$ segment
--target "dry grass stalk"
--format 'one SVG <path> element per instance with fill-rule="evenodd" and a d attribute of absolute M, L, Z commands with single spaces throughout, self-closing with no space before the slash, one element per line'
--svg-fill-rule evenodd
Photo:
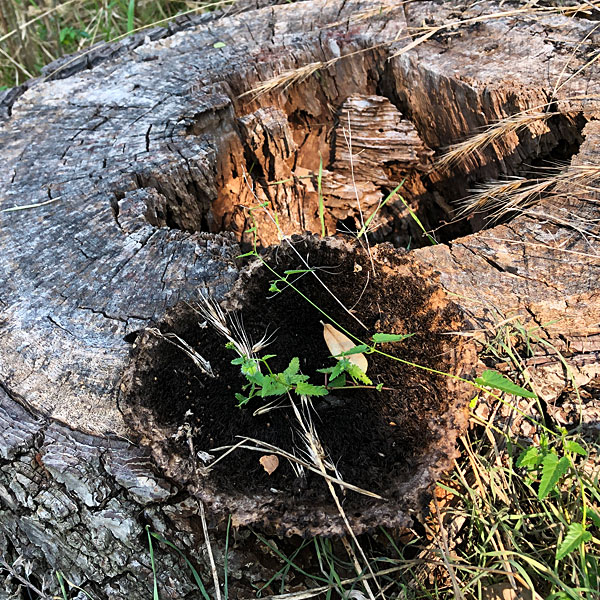
<path fill-rule="evenodd" d="M 228 454 L 239 448 L 263 453 L 267 451 L 278 455 L 317 474 L 321 475 L 327 480 L 351 491 L 380 500 L 383 500 L 382 496 L 346 482 L 341 479 L 328 474 L 323 475 L 320 470 L 308 462 L 299 458 L 293 454 L 266 442 L 253 438 L 238 436 L 241 440 L 234 445 L 217 447 L 210 449 L 210 452 L 218 452 L 226 449 L 226 452 L 213 462 L 208 469 L 211 469 Z M 248 442 L 249 442 L 255 445 L 249 445 Z"/>
<path fill-rule="evenodd" d="M 158 338 L 164 340 L 178 348 L 186 354 L 194 363 L 199 370 L 210 377 L 215 377 L 215 375 L 210 364 L 210 362 L 203 357 L 183 339 L 175 333 L 163 333 L 159 330 L 155 328 L 149 328 L 146 331 Z"/>
<path fill-rule="evenodd" d="M 464 19 L 460 19 L 441 24 L 442 25 L 424 26 L 411 29 L 416 33 L 422 33 L 422 35 L 409 45 L 411 48 L 432 36 L 447 29 L 455 29 L 462 26 L 501 19 L 522 16 L 529 16 L 555 14 L 559 13 L 568 16 L 583 12 L 588 14 L 595 10 L 600 10 L 600 2 L 587 2 L 570 6 L 534 6 L 528 5 L 522 8 L 492 13 L 487 13 Z M 406 52 L 405 47 L 391 56 L 390 58 Z"/>
<path fill-rule="evenodd" d="M 204 538 L 210 565 L 211 572 L 215 589 L 216 600 L 222 600 L 219 578 L 218 575 L 215 562 L 207 524 L 205 510 L 203 501 L 201 499 L 199 502 L 201 520 Z"/>
<path fill-rule="evenodd" d="M 460 600 L 466 600 L 461 590 L 455 570 L 452 565 L 450 558 L 451 556 L 446 532 L 440 512 L 440 508 L 436 497 L 434 493 L 433 498 L 436 516 L 438 522 L 439 532 L 438 546 L 445 566 L 450 577 L 455 597 Z M 432 535 L 435 539 L 438 536 Z"/>
<path fill-rule="evenodd" d="M 66 68 L 72 63 L 87 55 L 93 51 L 108 46 L 113 43 L 121 40 L 133 34 L 168 23 L 176 17 L 180 17 L 196 13 L 201 13 L 208 10 L 213 10 L 222 6 L 228 7 L 233 1 L 234 5 L 238 0 L 215 0 L 215 1 L 203 3 L 197 6 L 170 16 L 147 23 L 112 38 L 108 42 L 103 42 L 93 45 L 83 52 L 78 53 L 71 59 L 62 64 L 56 69 L 45 76 L 42 81 L 47 81 L 59 72 Z M 20 27 L 25 27 L 33 23 L 43 16 L 41 16 Z M 50 61 L 55 60 L 56 56 L 48 56 Z M 57 7 L 65 6 L 71 2 L 67 2 Z M 91 37 L 92 43 L 95 43 L 95 37 Z M 43 45 L 40 49 L 44 50 Z M 22 29 L 22 32 L 26 30 Z"/>
<path fill-rule="evenodd" d="M 453 145 L 435 162 L 433 169 L 448 169 L 462 162 L 469 156 L 478 151 L 482 151 L 491 144 L 503 138 L 509 134 L 518 132 L 537 122 L 545 121 L 552 117 L 566 113 L 561 110 L 549 112 L 549 108 L 554 105 L 558 107 L 566 104 L 567 112 L 571 112 L 568 107 L 571 102 L 581 102 L 591 100 L 598 102 L 598 95 L 578 95 L 576 96 L 553 100 L 543 104 L 529 108 L 504 118 L 489 126 L 483 131 L 459 143 Z M 592 104 L 585 112 L 598 110 L 597 104 Z"/>
<path fill-rule="evenodd" d="M 391 55 L 388 60 L 408 52 L 442 31 L 486 21 L 525 15 L 541 15 L 561 13 L 568 16 L 580 12 L 589 13 L 593 10 L 600 10 L 600 2 L 587 2 L 577 5 L 565 7 L 527 7 L 513 10 L 481 15 L 465 19 L 453 21 L 436 26 L 427 26 L 411 29 L 416 35 L 421 34 L 417 39 L 412 39 L 412 35 L 397 37 L 392 40 L 373 45 L 326 61 L 318 61 L 292 69 L 288 69 L 242 94 L 238 97 L 252 96 L 252 100 L 255 100 L 264 94 L 283 88 L 284 90 L 294 83 L 300 83 L 320 69 L 328 68 L 341 60 L 382 47 L 394 44 L 403 39 L 411 39 L 409 43 Z M 361 15 L 362 19 L 380 15 L 379 11 L 370 11 Z"/>
<path fill-rule="evenodd" d="M 337 470 L 329 458 L 319 438 L 313 422 L 310 417 L 310 401 L 308 397 L 302 395 L 301 402 L 305 409 L 303 416 L 288 392 L 289 398 L 297 420 L 301 429 L 301 433 L 306 445 L 306 450 L 314 466 L 318 468 L 321 474 L 325 479 L 334 502 L 348 532 L 360 554 L 368 572 L 372 577 L 377 586 L 379 591 L 378 595 L 385 599 L 384 595 L 368 559 L 357 538 L 352 528 L 331 480 L 327 478 L 327 469 L 331 470 L 339 476 Z M 353 547 L 343 538 L 344 544 L 353 562 L 358 577 L 364 573 Z M 375 600 L 375 596 L 367 580 L 360 580 L 371 600 Z"/>
<path fill-rule="evenodd" d="M 42 202 L 19 206 L 15 206 L 8 208 L 0 210 L 0 213 L 13 212 L 30 209 L 41 207 L 53 203 L 62 198 L 59 196 Z"/>
<path fill-rule="evenodd" d="M 278 75 L 260 84 L 254 88 L 240 95 L 239 98 L 245 97 L 251 94 L 253 101 L 265 94 L 280 89 L 285 90 L 295 83 L 301 83 L 317 71 L 329 67 L 339 59 L 335 58 L 325 62 L 319 61 L 314 62 L 295 69 L 289 69 L 284 71 Z"/>
<path fill-rule="evenodd" d="M 535 108 L 526 110 L 501 120 L 493 124 L 484 131 L 450 147 L 450 149 L 436 161 L 434 168 L 441 169 L 448 169 L 455 166 L 463 161 L 477 151 L 482 151 L 491 144 L 503 138 L 509 134 L 518 132 L 536 122 L 540 121 L 544 121 L 560 113 L 554 112 L 542 112 L 539 107 Z"/>
<path fill-rule="evenodd" d="M 225 313 L 217 301 L 208 295 L 200 294 L 200 303 L 196 306 L 188 305 L 203 318 L 207 323 L 232 344 L 240 356 L 252 357 L 270 344 L 273 336 L 265 334 L 258 342 L 253 343 L 245 329 L 241 316 L 233 312 Z"/>
<path fill-rule="evenodd" d="M 587 189 L 600 178 L 600 165 L 571 165 L 568 169 L 545 178 L 530 179 L 522 178 L 516 178 L 506 181 L 492 182 L 480 187 L 476 193 L 462 201 L 462 207 L 458 213 L 459 217 L 478 212 L 493 211 L 489 218 L 492 223 L 513 211 L 521 211 L 536 202 L 542 194 L 550 191 L 563 184 L 572 192 L 573 188 L 580 189 Z"/>

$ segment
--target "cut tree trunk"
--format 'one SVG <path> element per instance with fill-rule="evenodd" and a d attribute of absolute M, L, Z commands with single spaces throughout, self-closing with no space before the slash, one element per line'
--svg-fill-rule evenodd
<path fill-rule="evenodd" d="M 45 76 L 2 94 L 0 206 L 0 550 L 7 564 L 21 556 L 31 563 L 38 587 L 59 571 L 97 598 L 148 598 L 153 580 L 145 533 L 146 524 L 192 556 L 206 583 L 211 581 L 202 530 L 202 475 L 177 475 L 178 453 L 168 454 L 153 428 L 145 438 L 139 426 L 144 412 L 128 401 L 131 345 L 148 339 L 144 330 L 164 325 L 203 289 L 220 299 L 232 288 L 243 262 L 236 258 L 254 237 L 265 246 L 279 241 L 280 231 L 260 205 L 269 201 L 283 234 L 356 232 L 372 214 L 370 244 L 386 241 L 412 248 L 406 261 L 460 311 L 462 332 L 476 338 L 512 320 L 534 329 L 547 350 L 528 360 L 529 373 L 550 415 L 563 425 L 572 419 L 561 394 L 575 381 L 581 387 L 595 383 L 600 347 L 598 207 L 594 168 L 600 168 L 598 110 L 600 83 L 595 62 L 584 68 L 599 41 L 592 9 L 566 14 L 547 7 L 512 11 L 488 1 L 466 8 L 459 3 L 354 0 L 309 1 L 272 7 L 246 3 L 97 48 L 46 67 Z M 503 225 L 484 229 L 482 216 L 455 221 L 455 203 L 478 183 L 527 173 L 566 160 L 565 177 L 534 204 L 510 214 Z M 489 124 L 522 111 L 543 112 L 550 101 L 551 116 L 531 119 L 471 153 L 451 168 L 436 167 L 433 156 Z M 240 546 L 229 556 L 230 592 L 243 596 L 265 572 L 241 533 Z M 161 555 L 161 598 L 197 597 L 185 566 L 174 553 Z M 214 504 L 206 519 L 216 527 L 235 506 Z M 590 424 L 597 423 L 600 411 L 592 393 L 584 413 Z M 437 233 L 443 243 L 429 246 L 417 222 Z M 400 185 L 401 197 L 385 198 Z M 214 547 L 221 568 L 224 556 Z"/>

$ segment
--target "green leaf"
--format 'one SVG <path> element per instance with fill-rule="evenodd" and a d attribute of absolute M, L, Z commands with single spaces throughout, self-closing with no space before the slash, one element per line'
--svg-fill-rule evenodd
<path fill-rule="evenodd" d="M 175 545 L 164 538 L 159 534 L 152 532 L 151 534 L 147 526 L 148 533 L 160 542 L 166 545 L 176 551 L 179 556 L 184 559 L 185 562 L 190 569 L 197 585 L 202 595 L 205 600 L 211 600 L 200 577 L 200 576 L 195 568 L 182 551 Z"/>
<path fill-rule="evenodd" d="M 588 516 L 593 523 L 596 527 L 600 527 L 600 515 L 596 512 L 595 511 L 588 507 L 588 511 L 587 512 Z"/>
<path fill-rule="evenodd" d="M 566 451 L 584 456 L 587 456 L 587 452 L 578 442 L 571 440 L 565 440 L 564 447 Z"/>
<path fill-rule="evenodd" d="M 476 378 L 475 381 L 478 385 L 495 389 L 517 396 L 528 398 L 537 398 L 536 394 L 517 385 L 499 372 L 492 370 L 487 370 L 482 373 L 481 377 Z"/>
<path fill-rule="evenodd" d="M 298 395 L 313 396 L 324 396 L 328 394 L 327 388 L 323 386 L 317 386 L 303 382 L 299 382 L 296 387 L 295 390 Z"/>
<path fill-rule="evenodd" d="M 231 360 L 231 364 L 236 365 L 241 365 L 245 363 L 247 359 L 246 357 L 237 357 Z"/>
<path fill-rule="evenodd" d="M 333 388 L 344 387 L 346 384 L 346 377 L 344 373 L 343 373 L 329 381 L 328 386 L 329 388 Z"/>
<path fill-rule="evenodd" d="M 235 397 L 238 402 L 238 407 L 240 407 L 244 405 L 249 402 L 249 398 L 244 396 L 243 395 L 239 393 L 235 393 Z"/>
<path fill-rule="evenodd" d="M 377 333 L 372 336 L 373 343 L 385 343 L 402 341 L 413 336 L 415 333 L 405 334 L 395 334 Z"/>
<path fill-rule="evenodd" d="M 290 384 L 296 384 L 301 382 L 305 382 L 309 380 L 309 375 L 297 374 L 285 379 L 284 378 L 284 382 Z"/>
<path fill-rule="evenodd" d="M 360 230 L 357 234 L 357 238 L 359 238 L 367 232 L 369 228 L 371 222 L 377 213 L 396 195 L 399 189 L 404 185 L 405 179 L 403 179 L 399 185 L 386 197 L 384 201 L 379 204 L 375 210 L 371 214 L 364 223 Z"/>
<path fill-rule="evenodd" d="M 343 373 L 348 371 L 348 368 L 351 363 L 348 358 L 341 358 L 333 368 L 330 375 L 331 379 L 335 379 Z"/>
<path fill-rule="evenodd" d="M 354 347 L 335 356 L 345 357 L 343 356 L 346 356 L 362 353 L 368 350 L 369 350 L 369 346 L 362 344 L 360 345 L 354 346 Z"/>
<path fill-rule="evenodd" d="M 298 356 L 291 359 L 291 360 L 287 368 L 283 372 L 283 376 L 287 379 L 295 375 L 299 372 L 300 365 Z"/>
<path fill-rule="evenodd" d="M 376 390 L 378 391 L 382 391 L 384 384 L 382 383 L 380 383 L 376 385 Z"/>
<path fill-rule="evenodd" d="M 247 379 L 254 384 L 261 387 L 268 385 L 271 380 L 271 375 L 265 375 L 259 371 L 250 375 L 246 375 Z"/>
<path fill-rule="evenodd" d="M 367 385 L 372 385 L 372 380 L 356 365 L 352 363 L 348 363 L 350 364 L 346 368 L 346 370 L 350 376 L 357 380 L 358 380 Z"/>
<path fill-rule="evenodd" d="M 284 273 L 286 275 L 295 274 L 308 273 L 313 272 L 313 269 L 293 269 L 289 270 L 285 270 Z"/>
<path fill-rule="evenodd" d="M 335 366 L 321 369 L 317 369 L 317 372 L 328 374 L 330 374 L 330 379 L 333 380 L 335 379 L 347 370 L 347 366 L 351 363 L 347 358 L 342 358 L 338 360 Z"/>
<path fill-rule="evenodd" d="M 259 395 L 264 398 L 270 396 L 278 396 L 284 394 L 288 391 L 289 387 L 283 383 L 277 381 L 270 377 L 265 377 L 265 380 Z"/>
<path fill-rule="evenodd" d="M 217 49 L 221 48 L 226 47 L 226 44 L 224 42 L 220 41 L 213 44 L 213 48 Z"/>
<path fill-rule="evenodd" d="M 538 491 L 538 498 L 541 500 L 547 496 L 556 485 L 562 476 L 566 473 L 571 463 L 567 457 L 558 458 L 558 456 L 553 452 L 546 455 L 542 461 L 542 475 Z"/>
<path fill-rule="evenodd" d="M 541 456 L 540 451 L 538 447 L 532 446 L 523 451 L 519 457 L 516 463 L 518 467 L 527 467 L 531 468 L 535 467 L 539 465 L 541 461 Z"/>
<path fill-rule="evenodd" d="M 592 538 L 592 534 L 585 530 L 584 526 L 579 522 L 570 523 L 567 534 L 557 550 L 556 557 L 557 560 L 561 560 L 573 551 Z"/>

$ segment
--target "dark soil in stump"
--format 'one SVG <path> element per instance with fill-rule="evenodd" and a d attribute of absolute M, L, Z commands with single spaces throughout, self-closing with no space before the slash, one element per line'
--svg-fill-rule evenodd
<path fill-rule="evenodd" d="M 383 391 L 371 389 L 339 390 L 324 398 L 314 398 L 312 418 L 321 441 L 345 481 L 394 500 L 410 493 L 417 471 L 436 473 L 449 465 L 457 432 L 463 424 L 466 395 L 461 396 L 449 378 L 375 354 L 370 354 L 368 374 L 375 384 L 383 383 Z M 409 260 L 390 247 L 380 246 L 373 264 L 364 251 L 339 244 L 327 244 L 312 238 L 295 241 L 296 251 L 313 267 L 323 283 L 366 325 L 366 331 L 310 273 L 295 277 L 294 286 L 342 326 L 367 342 L 375 332 L 415 334 L 407 340 L 382 346 L 384 352 L 430 369 L 462 373 L 471 366 L 456 360 L 465 342 L 447 332 L 460 330 L 461 315 L 435 285 L 411 270 Z M 285 398 L 277 408 L 259 416 L 252 415 L 266 400 L 256 398 L 240 409 L 233 395 L 247 383 L 231 360 L 237 355 L 225 347 L 226 340 L 209 327 L 202 326 L 200 316 L 189 306 L 179 307 L 162 329 L 174 332 L 210 361 L 216 378 L 205 376 L 181 350 L 164 341 L 157 342 L 137 374 L 129 400 L 151 410 L 159 424 L 175 429 L 186 422 L 193 426 L 193 449 L 205 451 L 239 442 L 239 436 L 258 439 L 307 458 L 297 422 Z M 293 357 L 300 357 L 301 370 L 315 384 L 325 383 L 317 369 L 334 365 L 324 340 L 322 323 L 329 320 L 289 286 L 279 294 L 268 291 L 274 275 L 262 266 L 244 272 L 230 298 L 230 304 L 239 304 L 244 328 L 254 343 L 266 334 L 273 334 L 273 343 L 261 353 L 277 355 L 268 361 L 273 370 L 282 371 Z M 333 504 L 324 478 L 310 472 L 300 479 L 284 458 L 272 476 L 267 474 L 259 462 L 261 453 L 238 449 L 220 462 L 208 476 L 212 486 L 222 493 L 275 496 L 289 504 Z M 288 247 L 267 252 L 266 259 L 278 273 L 304 267 L 299 256 Z M 345 492 L 347 505 L 358 517 L 365 498 L 353 492 Z M 187 453 L 189 445 L 185 438 L 172 442 L 171 452 Z"/>

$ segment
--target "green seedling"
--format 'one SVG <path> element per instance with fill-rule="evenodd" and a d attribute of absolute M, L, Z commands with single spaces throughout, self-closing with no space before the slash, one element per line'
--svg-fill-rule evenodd
<path fill-rule="evenodd" d="M 275 354 L 262 357 L 239 356 L 231 361 L 233 365 L 239 365 L 242 373 L 249 382 L 242 388 L 246 395 L 239 393 L 235 394 L 239 407 L 243 406 L 256 397 L 264 398 L 274 396 L 280 396 L 293 391 L 298 395 L 309 396 L 324 396 L 328 394 L 327 387 L 308 383 L 310 377 L 300 373 L 300 362 L 298 357 L 292 358 L 288 366 L 283 372 L 277 373 L 273 372 L 268 363 L 269 359 L 274 358 Z M 268 372 L 267 374 L 261 372 L 261 366 L 265 367 Z M 228 344 L 228 348 L 233 348 L 232 344 Z"/>
<path fill-rule="evenodd" d="M 329 376 L 329 382 L 325 385 L 315 385 L 309 382 L 310 376 L 300 373 L 300 361 L 298 357 L 292 358 L 287 368 L 281 372 L 274 372 L 269 364 L 269 360 L 277 356 L 272 354 L 259 357 L 240 355 L 230 362 L 240 367 L 241 372 L 248 382 L 242 389 L 244 393 L 236 393 L 235 397 L 238 402 L 238 407 L 244 406 L 252 399 L 257 397 L 264 398 L 284 395 L 293 392 L 297 395 L 311 397 L 326 396 L 330 390 L 345 388 L 363 387 L 367 386 L 382 391 L 383 384 L 374 385 L 366 373 L 347 357 L 360 353 L 374 353 L 376 344 L 401 341 L 409 338 L 413 334 L 403 334 L 399 335 L 378 333 L 373 336 L 373 346 L 362 344 L 354 347 L 333 357 L 338 361 L 334 366 L 316 370 Z M 237 350 L 232 342 L 226 344 L 227 349 Z M 289 274 L 305 271 L 294 271 Z"/>
<path fill-rule="evenodd" d="M 516 462 L 517 467 L 526 469 L 529 482 L 533 484 L 538 484 L 537 493 L 539 500 L 543 500 L 551 496 L 561 497 L 561 486 L 565 485 L 569 476 L 577 477 L 576 456 L 586 457 L 588 453 L 576 440 L 568 439 L 566 430 L 561 430 L 558 446 L 550 446 L 547 436 L 541 435 L 539 446 L 532 446 L 523 451 Z M 585 510 L 581 521 L 574 521 L 569 524 L 566 535 L 557 548 L 556 555 L 556 560 L 560 561 L 572 552 L 593 538 L 587 528 L 586 523 L 587 519 Z M 593 522 L 595 515 L 590 511 L 590 518 Z"/>

